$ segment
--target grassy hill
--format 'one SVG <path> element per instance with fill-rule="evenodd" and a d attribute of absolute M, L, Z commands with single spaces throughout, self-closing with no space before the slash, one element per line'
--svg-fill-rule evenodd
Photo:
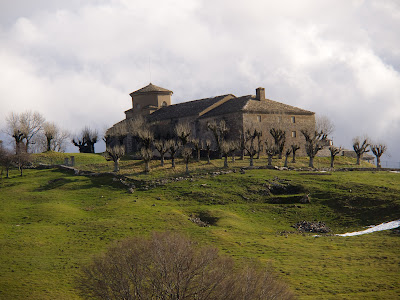
<path fill-rule="evenodd" d="M 331 235 L 317 236 L 297 232 L 291 225 L 301 220 L 324 221 L 335 234 L 358 230 L 368 225 L 399 219 L 400 203 L 400 174 L 382 171 L 378 172 L 368 171 L 318 172 L 305 169 L 301 171 L 282 171 L 266 169 L 246 170 L 244 174 L 238 170 L 249 163 L 238 161 L 231 165 L 237 172 L 221 173 L 222 162 L 218 160 L 211 165 L 200 162 L 191 164 L 192 176 L 178 180 L 173 179 L 183 175 L 184 167 L 180 161 L 176 170 L 158 167 L 159 162 L 153 162 L 151 175 L 142 174 L 142 162 L 126 160 L 122 162 L 122 173 L 143 183 L 131 194 L 127 192 L 127 188 L 111 176 L 75 176 L 57 169 L 27 170 L 22 178 L 12 171 L 10 179 L 0 179 L 0 299 L 80 299 L 74 288 L 74 280 L 80 266 L 88 262 L 94 254 L 103 252 L 111 243 L 129 236 L 146 235 L 155 230 L 173 230 L 185 233 L 203 244 L 211 244 L 235 258 L 259 259 L 262 264 L 270 264 L 284 281 L 288 282 L 293 291 L 302 299 L 394 299 L 400 294 L 400 285 L 398 279 L 400 260 L 398 253 L 400 243 L 399 234 L 389 231 L 354 237 L 340 237 Z M 95 171 L 112 171 L 112 165 L 99 155 L 75 154 L 78 168 Z M 190 217 L 197 217 L 212 225 L 208 227 L 199 227 Z M 69 154 L 47 154 L 47 159 L 54 161 L 62 159 Z M 353 166 L 354 161 L 340 157 L 338 166 Z M 306 194 L 310 194 L 311 204 L 301 204 L 298 200 Z M 328 165 L 328 160 L 319 157 L 316 163 L 323 167 Z M 168 177 L 170 180 L 155 185 L 154 180 Z M 296 167 L 306 166 L 306 159 L 300 159 Z M 265 159 L 260 159 L 256 164 L 265 166 Z M 43 160 L 46 154 L 38 155 L 37 160 Z"/>

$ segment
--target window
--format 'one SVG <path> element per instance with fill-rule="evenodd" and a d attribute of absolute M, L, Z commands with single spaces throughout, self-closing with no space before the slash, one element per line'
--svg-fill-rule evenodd
<path fill-rule="evenodd" d="M 296 123 L 295 116 L 292 116 L 291 118 L 291 122 L 294 123 Z"/>
<path fill-rule="evenodd" d="M 260 122 L 261 122 L 261 116 L 259 114 L 257 117 L 257 121 Z"/>
<path fill-rule="evenodd" d="M 164 101 L 161 106 L 164 107 L 168 106 L 167 105 L 167 102 L 165 101 Z"/>
<path fill-rule="evenodd" d="M 291 136 L 293 137 L 291 138 L 296 138 L 296 131 L 292 131 Z"/>

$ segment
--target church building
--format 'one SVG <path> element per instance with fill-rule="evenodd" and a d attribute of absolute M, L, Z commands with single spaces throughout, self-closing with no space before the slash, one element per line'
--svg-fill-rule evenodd
<path fill-rule="evenodd" d="M 297 154 L 305 155 L 304 145 L 306 141 L 300 131 L 303 129 L 313 132 L 315 128 L 315 114 L 316 113 L 265 98 L 265 89 L 260 87 L 256 89 L 256 95 L 236 96 L 232 94 L 223 95 L 175 104 L 171 102 L 172 91 L 150 84 L 130 94 L 132 101 L 132 108 L 125 111 L 126 119 L 118 123 L 121 123 L 140 115 L 146 118 L 149 122 L 158 124 L 165 128 L 173 129 L 178 122 L 188 122 L 192 127 L 192 133 L 193 137 L 201 139 L 211 136 L 207 128 L 207 123 L 214 120 L 224 120 L 229 128 L 228 139 L 237 139 L 240 131 L 244 132 L 249 124 L 263 130 L 263 140 L 267 137 L 272 138 L 269 132 L 271 128 L 280 129 L 286 131 L 286 145 L 297 144 L 301 147 Z M 125 143 L 128 153 L 133 151 L 132 138 L 127 137 Z"/>

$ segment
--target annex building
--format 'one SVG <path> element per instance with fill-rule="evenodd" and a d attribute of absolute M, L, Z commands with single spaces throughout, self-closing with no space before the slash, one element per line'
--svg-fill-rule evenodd
<path fill-rule="evenodd" d="M 214 120 L 225 120 L 229 130 L 227 139 L 237 139 L 240 131 L 245 131 L 248 126 L 255 126 L 263 131 L 263 139 L 272 137 L 269 132 L 271 128 L 281 129 L 286 132 L 286 146 L 296 143 L 300 146 L 299 155 L 305 155 L 304 145 L 306 141 L 299 130 L 305 129 L 311 132 L 315 131 L 315 114 L 316 113 L 265 98 L 265 88 L 256 88 L 256 95 L 236 96 L 232 94 L 223 95 L 175 104 L 171 102 L 172 91 L 150 84 L 130 94 L 132 101 L 132 108 L 125 111 L 126 119 L 116 124 L 120 124 L 139 115 L 144 116 L 149 122 L 158 124 L 157 128 L 168 128 L 172 130 L 178 122 L 188 122 L 192 127 L 192 136 L 199 139 L 212 138 L 211 134 L 207 129 L 207 123 Z M 128 153 L 135 151 L 134 140 L 128 135 L 124 142 Z"/>

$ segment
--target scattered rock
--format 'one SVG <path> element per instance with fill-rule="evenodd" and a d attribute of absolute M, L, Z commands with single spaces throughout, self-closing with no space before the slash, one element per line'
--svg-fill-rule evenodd
<path fill-rule="evenodd" d="M 153 207 L 157 206 L 155 205 L 157 204 L 152 204 Z"/>
<path fill-rule="evenodd" d="M 129 194 L 133 194 L 134 193 L 134 189 L 133 188 L 129 188 L 128 191 Z"/>
<path fill-rule="evenodd" d="M 327 227 L 325 223 L 320 221 L 314 222 L 305 221 L 301 221 L 291 226 L 292 227 L 297 229 L 300 231 L 304 232 L 323 233 L 327 233 L 331 231 L 329 227 Z"/>

